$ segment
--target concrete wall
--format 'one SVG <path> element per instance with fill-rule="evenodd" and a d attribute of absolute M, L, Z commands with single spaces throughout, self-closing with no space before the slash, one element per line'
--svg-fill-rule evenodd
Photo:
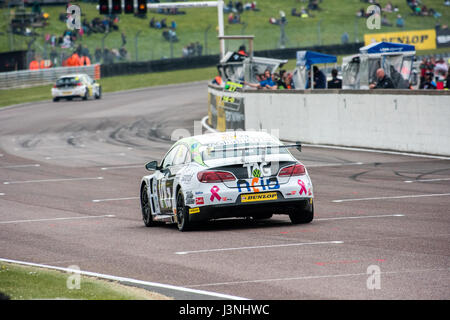
<path fill-rule="evenodd" d="M 398 90 L 299 90 L 262 91 L 249 90 L 239 93 L 245 100 L 245 130 L 279 130 L 279 138 L 287 140 L 308 143 L 370 148 L 442 155 L 450 155 L 450 91 Z"/>
<path fill-rule="evenodd" d="M 321 91 L 284 92 L 278 91 L 274 93 L 257 91 L 259 92 L 245 92 L 245 129 L 278 129 L 280 138 L 293 141 L 298 140 L 307 143 L 362 147 L 444 155 L 450 155 L 450 92 L 441 92 L 434 94 L 426 94 L 422 92 L 398 91 L 360 91 L 326 90 Z"/>

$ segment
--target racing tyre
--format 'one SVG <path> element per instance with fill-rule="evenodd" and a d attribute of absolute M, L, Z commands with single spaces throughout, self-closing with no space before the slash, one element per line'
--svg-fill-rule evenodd
<path fill-rule="evenodd" d="M 59 100 L 59 98 L 58 97 L 54 97 L 53 100 L 53 102 L 58 102 Z"/>
<path fill-rule="evenodd" d="M 99 87 L 98 92 L 99 93 L 95 94 L 95 99 L 101 99 L 101 87 Z"/>
<path fill-rule="evenodd" d="M 84 100 L 88 100 L 89 95 L 88 90 L 87 88 L 84 95 L 82 98 Z"/>
<path fill-rule="evenodd" d="M 156 224 L 153 220 L 153 218 L 151 212 L 150 204 L 148 196 L 148 191 L 147 186 L 145 183 L 141 189 L 141 198 L 140 196 L 141 201 L 141 205 L 143 220 L 146 227 L 151 227 L 155 225 Z"/>
<path fill-rule="evenodd" d="M 179 189 L 177 195 L 176 202 L 177 206 L 176 210 L 177 220 L 177 226 L 179 231 L 186 231 L 190 229 L 190 226 L 188 209 L 185 205 L 184 196 L 181 190 L 182 189 Z"/>
<path fill-rule="evenodd" d="M 289 214 L 290 221 L 294 224 L 298 224 L 309 223 L 313 220 L 314 216 L 314 205 L 313 201 L 311 204 L 309 201 L 305 205 L 300 208 L 297 208 Z"/>

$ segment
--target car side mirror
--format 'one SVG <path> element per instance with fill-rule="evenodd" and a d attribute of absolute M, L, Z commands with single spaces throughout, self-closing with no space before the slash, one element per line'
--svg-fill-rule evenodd
<path fill-rule="evenodd" d="M 148 163 L 145 166 L 146 169 L 150 171 L 159 170 L 160 170 L 160 166 L 159 168 L 158 163 L 157 161 L 152 161 Z"/>

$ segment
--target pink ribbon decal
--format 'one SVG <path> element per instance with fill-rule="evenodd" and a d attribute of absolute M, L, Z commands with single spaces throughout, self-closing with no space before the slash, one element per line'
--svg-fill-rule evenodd
<path fill-rule="evenodd" d="M 301 191 L 300 189 L 299 194 L 302 194 L 304 192 L 306 196 L 307 192 L 306 187 L 303 181 L 302 180 L 298 180 L 298 183 L 301 187 Z"/>
<path fill-rule="evenodd" d="M 212 194 L 210 198 L 210 201 L 213 202 L 216 197 L 219 202 L 221 199 L 221 198 L 217 192 L 220 190 L 219 187 L 215 186 L 213 186 L 210 191 L 211 191 L 211 195 Z"/>

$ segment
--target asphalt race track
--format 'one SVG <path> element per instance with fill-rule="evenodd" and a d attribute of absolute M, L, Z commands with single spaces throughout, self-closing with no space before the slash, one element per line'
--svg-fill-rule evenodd
<path fill-rule="evenodd" d="M 252 299 L 450 299 L 450 158 L 406 155 L 305 146 L 302 153 L 292 152 L 307 166 L 315 187 L 315 221 L 306 225 L 292 225 L 287 216 L 275 216 L 269 220 L 257 221 L 241 219 L 218 220 L 203 224 L 188 232 L 179 232 L 174 225 L 146 228 L 142 222 L 138 197 L 140 178 L 147 173 L 143 165 L 150 160 L 160 160 L 172 143 L 171 137 L 199 130 L 200 121 L 207 113 L 207 91 L 205 82 L 105 94 L 101 100 L 52 102 L 47 101 L 0 109 L 0 258 L 64 267 L 78 265 L 82 270 Z M 173 297 L 187 299 L 204 299 L 208 297 L 180 291 Z"/>

